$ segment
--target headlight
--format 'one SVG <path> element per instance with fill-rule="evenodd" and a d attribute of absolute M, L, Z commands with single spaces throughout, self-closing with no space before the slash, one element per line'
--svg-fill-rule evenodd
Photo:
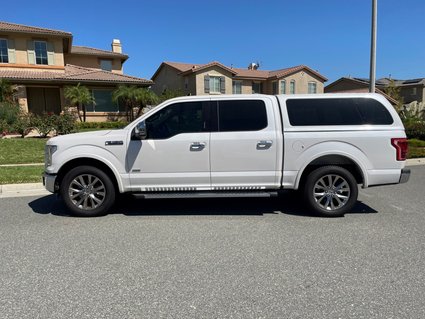
<path fill-rule="evenodd" d="M 53 153 L 57 150 L 57 145 L 46 145 L 45 148 L 45 167 L 47 167 L 51 165 L 52 163 L 52 157 Z"/>

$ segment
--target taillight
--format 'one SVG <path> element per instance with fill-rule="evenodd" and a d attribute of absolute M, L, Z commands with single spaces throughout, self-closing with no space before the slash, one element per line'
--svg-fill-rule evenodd
<path fill-rule="evenodd" d="M 408 143 L 406 138 L 392 138 L 391 141 L 392 146 L 396 149 L 396 160 L 399 161 L 405 161 L 407 157 L 408 149 Z"/>

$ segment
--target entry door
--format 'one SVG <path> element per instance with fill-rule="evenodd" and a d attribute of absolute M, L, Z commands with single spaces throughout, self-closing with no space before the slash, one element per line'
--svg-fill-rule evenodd
<path fill-rule="evenodd" d="M 254 99 L 248 100 L 229 100 L 217 101 L 217 111 L 218 123 L 217 132 L 211 132 L 211 181 L 213 189 L 224 190 L 233 190 L 258 188 L 259 189 L 279 187 L 279 171 L 277 155 L 282 141 L 277 140 L 276 124 L 274 120 L 279 114 L 273 114 L 273 108 L 269 100 Z"/>
<path fill-rule="evenodd" d="M 46 112 L 47 113 L 51 112 L 52 113 L 59 114 L 61 110 L 61 106 L 60 93 L 59 88 L 46 88 L 32 87 L 28 87 L 27 92 L 28 104 L 29 112 L 40 115 Z"/>
<path fill-rule="evenodd" d="M 130 175 L 132 189 L 143 191 L 180 191 L 203 190 L 211 188 L 209 152 L 210 148 L 209 111 L 209 101 L 197 101 L 195 102 L 174 103 L 163 108 L 149 117 L 145 120 L 148 136 L 146 140 L 131 140 L 128 151 L 127 162 L 128 171 Z"/>

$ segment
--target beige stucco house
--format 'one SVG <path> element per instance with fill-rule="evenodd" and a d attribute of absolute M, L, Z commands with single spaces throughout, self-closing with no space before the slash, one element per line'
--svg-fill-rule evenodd
<path fill-rule="evenodd" d="M 304 65 L 297 66 L 278 70 L 268 71 L 259 69 L 257 64 L 253 63 L 246 69 L 229 67 L 224 65 L 216 61 L 205 64 L 200 64 L 169 62 L 163 62 L 159 67 L 151 78 L 154 83 L 152 89 L 155 93 L 160 94 L 166 90 L 179 90 L 188 95 L 223 94 L 244 94 L 259 93 L 268 94 L 323 93 L 326 77 Z"/>
<path fill-rule="evenodd" d="M 123 74 L 123 65 L 129 55 L 123 54 L 120 40 L 114 39 L 111 45 L 111 51 L 82 46 L 73 46 L 73 35 L 68 32 L 5 22 L 0 22 L 0 78 L 5 79 L 18 86 L 18 101 L 23 110 L 37 114 L 48 112 L 60 113 L 67 104 L 65 100 L 63 90 L 66 85 L 76 85 L 80 83 L 90 88 L 96 103 L 87 107 L 87 121 L 105 120 L 112 115 L 119 115 L 119 106 L 111 101 L 112 92 L 119 84 L 146 87 L 151 85 L 152 81 Z"/>
<path fill-rule="evenodd" d="M 369 79 L 349 77 L 343 77 L 328 85 L 324 88 L 325 93 L 365 93 L 369 92 Z M 383 78 L 376 81 L 376 93 L 381 94 L 387 98 L 392 105 L 397 105 L 398 101 L 394 99 L 390 96 L 385 93 L 385 88 L 390 84 L 390 79 Z M 393 82 L 397 85 L 397 82 Z"/>

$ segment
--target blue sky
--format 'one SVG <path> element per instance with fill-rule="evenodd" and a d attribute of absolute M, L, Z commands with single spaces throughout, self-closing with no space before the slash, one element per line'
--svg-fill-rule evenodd
<path fill-rule="evenodd" d="M 173 61 L 193 63 L 205 63 L 214 60 L 236 67 L 246 67 L 251 62 L 259 61 L 262 69 L 276 69 L 305 64 L 329 78 L 328 84 L 342 76 L 368 77 L 369 69 L 371 14 L 371 0 L 271 0 L 255 1 L 247 0 L 183 1 L 162 0 L 80 1 L 31 1 L 21 0 L 18 5 L 12 1 L 1 3 L 0 20 L 69 31 L 74 34 L 74 45 L 85 45 L 109 50 L 112 38 L 120 38 L 125 52 L 131 57 L 124 65 L 125 73 L 146 78 L 150 78 L 162 61 Z M 378 0 L 377 77 L 410 78 L 425 77 L 425 43 L 423 27 L 425 12 L 425 0 Z"/>

